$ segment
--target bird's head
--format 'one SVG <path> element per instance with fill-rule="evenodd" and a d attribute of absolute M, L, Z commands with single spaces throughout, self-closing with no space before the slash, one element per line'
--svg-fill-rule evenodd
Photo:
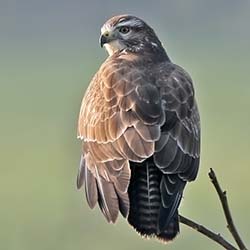
<path fill-rule="evenodd" d="M 156 50 L 162 47 L 161 43 L 155 33 L 153 29 L 149 26 L 142 20 L 134 16 L 128 15 L 121 15 L 119 16 L 115 16 L 110 19 L 105 23 L 101 29 L 100 45 L 103 47 L 104 46 L 108 53 L 111 55 L 116 52 L 125 50 L 133 52 L 139 52 L 145 49 L 149 49 Z"/>

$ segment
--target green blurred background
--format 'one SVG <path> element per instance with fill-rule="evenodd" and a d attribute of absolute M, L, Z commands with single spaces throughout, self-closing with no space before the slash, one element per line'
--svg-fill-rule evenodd
<path fill-rule="evenodd" d="M 187 187 L 180 210 L 181 214 L 188 216 L 230 239 L 217 197 L 207 176 L 210 167 L 215 169 L 223 187 L 228 190 L 229 199 L 234 218 L 245 241 L 250 247 L 250 198 L 249 194 L 250 162 L 250 33 L 250 0 L 212 0 L 208 1 L 194 0 L 127 1 L 39 0 L 0 0 L 0 153 L 0 250 L 37 250 L 58 249 L 62 250 L 133 249 L 200 249 L 204 250 L 221 248 L 206 238 L 182 225 L 180 235 L 172 244 L 163 245 L 154 240 L 142 240 L 121 217 L 115 226 L 107 224 L 99 209 L 92 211 L 87 206 L 83 191 L 77 192 L 75 182 L 80 152 L 80 143 L 76 138 L 77 119 L 82 96 L 89 81 L 106 56 L 106 52 L 99 47 L 98 40 L 101 25 L 112 15 L 124 13 L 131 13 L 144 19 L 153 27 L 163 42 L 170 56 L 174 62 L 183 66 L 192 76 L 194 81 L 202 119 L 202 160 L 198 180 Z"/>

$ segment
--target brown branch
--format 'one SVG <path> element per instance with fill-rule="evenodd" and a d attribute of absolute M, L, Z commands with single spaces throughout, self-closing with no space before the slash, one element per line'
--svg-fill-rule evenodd
<path fill-rule="evenodd" d="M 240 249 L 241 250 L 247 250 L 247 249 L 240 236 L 234 224 L 232 216 L 229 208 L 226 191 L 223 191 L 220 186 L 216 176 L 215 173 L 211 167 L 209 174 L 210 179 L 212 182 L 216 190 L 222 205 L 225 216 L 227 223 L 227 227 L 231 233 L 233 237 Z"/>
<path fill-rule="evenodd" d="M 227 227 L 232 235 L 240 250 L 247 250 L 247 249 L 240 236 L 234 224 L 232 216 L 229 207 L 226 193 L 227 192 L 222 190 L 218 181 L 215 173 L 211 167 L 209 174 L 210 179 L 214 186 L 218 195 L 223 208 L 223 209 L 227 223 Z M 239 250 L 227 241 L 218 233 L 217 234 L 212 231 L 204 226 L 193 221 L 183 216 L 179 215 L 179 218 L 181 223 L 186 225 L 199 232 L 228 250 Z"/>
<path fill-rule="evenodd" d="M 228 242 L 219 234 L 217 234 L 208 229 L 202 225 L 198 224 L 195 222 L 191 220 L 180 215 L 179 214 L 179 218 L 181 223 L 186 225 L 199 232 L 204 235 L 210 239 L 214 241 L 225 248 L 225 249 L 230 250 L 239 250 L 236 248 Z"/>

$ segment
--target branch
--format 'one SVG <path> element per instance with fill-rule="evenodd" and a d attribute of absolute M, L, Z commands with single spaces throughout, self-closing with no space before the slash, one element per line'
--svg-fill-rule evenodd
<path fill-rule="evenodd" d="M 210 179 L 214 186 L 218 195 L 223 208 L 223 209 L 227 223 L 227 227 L 232 235 L 240 250 L 247 250 L 247 249 L 240 236 L 234 224 L 232 216 L 229 207 L 226 193 L 227 192 L 222 190 L 215 174 L 215 173 L 211 167 L 209 174 Z M 186 225 L 199 232 L 228 250 L 239 250 L 236 248 L 222 237 L 220 234 L 217 234 L 213 232 L 207 228 L 183 216 L 179 215 L 179 218 L 181 223 Z"/>
<path fill-rule="evenodd" d="M 211 167 L 209 174 L 210 179 L 212 182 L 215 188 L 218 195 L 223 208 L 223 209 L 227 223 L 227 227 L 231 233 L 233 237 L 240 249 L 241 250 L 247 250 L 247 249 L 240 236 L 234 224 L 232 216 L 229 208 L 226 191 L 223 191 L 220 186 L 216 176 L 215 173 Z"/>
<path fill-rule="evenodd" d="M 219 234 L 217 234 L 208 229 L 202 225 L 198 224 L 195 222 L 191 220 L 180 215 L 179 214 L 179 218 L 181 223 L 186 225 L 197 231 L 206 236 L 210 239 L 214 241 L 225 248 L 225 249 L 230 250 L 237 250 L 237 248 L 236 248 L 228 242 Z"/>

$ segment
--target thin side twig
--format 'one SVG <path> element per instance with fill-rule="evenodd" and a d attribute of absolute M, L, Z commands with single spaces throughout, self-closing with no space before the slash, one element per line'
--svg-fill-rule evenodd
<path fill-rule="evenodd" d="M 240 249 L 241 250 L 247 250 L 247 249 L 240 236 L 237 230 L 235 225 L 229 208 L 226 191 L 224 191 L 222 190 L 215 174 L 215 173 L 211 167 L 209 174 L 210 179 L 214 186 L 221 202 L 226 220 L 227 222 L 227 227 L 229 230 Z"/>
<path fill-rule="evenodd" d="M 208 229 L 202 225 L 199 224 L 183 216 L 179 215 L 179 218 L 181 223 L 186 225 L 199 232 L 207 237 L 225 248 L 225 249 L 230 250 L 239 250 L 236 248 L 222 237 L 220 234 L 217 234 Z"/>

